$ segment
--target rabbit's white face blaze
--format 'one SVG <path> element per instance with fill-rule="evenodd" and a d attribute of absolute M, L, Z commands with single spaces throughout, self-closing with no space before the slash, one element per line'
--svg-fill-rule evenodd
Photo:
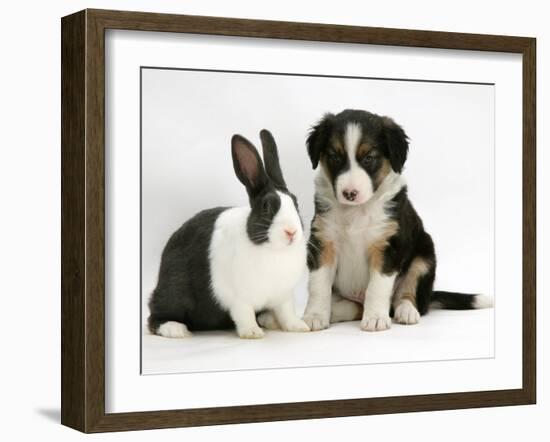
<path fill-rule="evenodd" d="M 288 195 L 282 192 L 278 191 L 276 192 L 280 199 L 280 207 L 273 219 L 268 232 L 268 243 L 277 248 L 282 248 L 295 245 L 303 242 L 304 238 L 302 224 L 293 199 Z"/>

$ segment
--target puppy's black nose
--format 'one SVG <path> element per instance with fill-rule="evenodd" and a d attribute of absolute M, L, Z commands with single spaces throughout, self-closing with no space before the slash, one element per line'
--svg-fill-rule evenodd
<path fill-rule="evenodd" d="M 356 198 L 358 194 L 358 191 L 356 190 L 350 190 L 346 189 L 342 191 L 344 198 L 348 200 L 349 201 L 354 201 Z"/>

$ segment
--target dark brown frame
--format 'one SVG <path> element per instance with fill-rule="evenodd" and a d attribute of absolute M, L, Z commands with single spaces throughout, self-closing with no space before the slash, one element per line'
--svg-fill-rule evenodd
<path fill-rule="evenodd" d="M 99 10 L 85 10 L 62 18 L 62 339 L 62 400 L 61 423 L 84 432 L 97 432 L 330 417 L 527 404 L 534 404 L 536 400 L 536 96 L 536 42 L 534 38 L 286 22 Z M 105 182 L 104 178 L 105 130 L 104 42 L 106 29 L 118 29 L 333 42 L 517 53 L 523 56 L 523 385 L 520 389 L 341 400 L 180 410 L 105 414 L 105 339 L 104 318 Z"/>

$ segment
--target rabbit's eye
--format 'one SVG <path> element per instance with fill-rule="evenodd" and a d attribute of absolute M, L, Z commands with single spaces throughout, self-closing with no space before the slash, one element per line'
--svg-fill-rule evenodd
<path fill-rule="evenodd" d="M 271 205 L 269 201 L 267 199 L 262 202 L 262 211 L 265 213 L 269 213 L 271 209 Z"/>

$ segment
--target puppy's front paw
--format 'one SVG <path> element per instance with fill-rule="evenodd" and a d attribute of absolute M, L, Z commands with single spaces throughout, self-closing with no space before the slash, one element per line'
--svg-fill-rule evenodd
<path fill-rule="evenodd" d="M 401 324 L 405 324 L 410 325 L 418 323 L 420 318 L 420 314 L 410 300 L 404 300 L 399 304 L 395 310 L 394 321 Z"/>
<path fill-rule="evenodd" d="M 380 313 L 370 313 L 364 312 L 360 326 L 362 330 L 367 331 L 381 331 L 389 329 L 391 326 L 391 320 L 388 314 Z"/>
<path fill-rule="evenodd" d="M 311 331 L 309 326 L 304 321 L 297 318 L 294 320 L 288 323 L 283 326 L 283 330 L 289 332 L 307 332 Z"/>
<path fill-rule="evenodd" d="M 317 331 L 322 330 L 328 328 L 329 324 L 329 315 L 313 314 L 309 314 L 305 316 L 304 315 L 303 320 L 310 330 L 311 331 Z"/>
<path fill-rule="evenodd" d="M 259 339 L 264 337 L 264 333 L 262 329 L 258 326 L 256 325 L 257 326 L 238 328 L 237 332 L 239 337 L 242 339 Z"/>

